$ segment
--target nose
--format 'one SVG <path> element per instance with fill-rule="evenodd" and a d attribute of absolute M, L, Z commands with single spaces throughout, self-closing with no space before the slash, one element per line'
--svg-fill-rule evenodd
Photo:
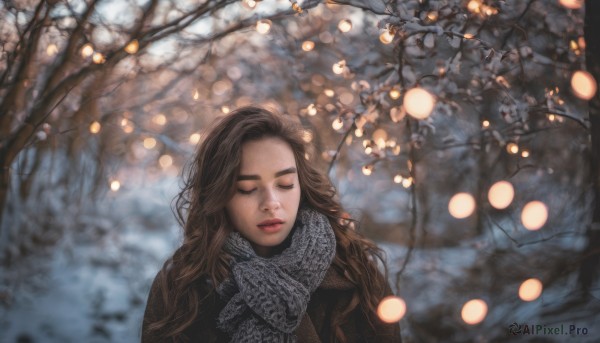
<path fill-rule="evenodd" d="M 273 190 L 265 190 L 263 194 L 263 198 L 261 202 L 261 210 L 265 211 L 266 212 L 273 212 L 278 209 L 279 209 L 281 205 L 279 200 L 277 196 Z"/>

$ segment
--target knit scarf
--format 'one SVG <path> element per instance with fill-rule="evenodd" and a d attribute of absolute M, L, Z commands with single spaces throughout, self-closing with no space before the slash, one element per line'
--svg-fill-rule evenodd
<path fill-rule="evenodd" d="M 335 236 L 327 217 L 312 209 L 300 208 L 292 231 L 291 244 L 279 254 L 269 258 L 264 258 L 257 255 L 248 241 L 237 232 L 231 233 L 224 246 L 227 252 L 232 255 L 231 275 L 217 287 L 217 292 L 226 303 L 217 320 L 218 327 L 228 333 L 234 342 L 297 342 L 294 332 L 304 316 L 311 294 L 321 283 L 333 259 L 335 252 Z"/>

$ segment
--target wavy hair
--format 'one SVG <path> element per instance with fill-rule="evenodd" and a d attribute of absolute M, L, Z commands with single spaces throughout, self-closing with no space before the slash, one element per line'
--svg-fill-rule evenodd
<path fill-rule="evenodd" d="M 198 285 L 207 280 L 212 281 L 212 285 L 217 285 L 229 275 L 229 257 L 222 248 L 231 229 L 225 210 L 226 203 L 233 197 L 241 159 L 241 148 L 245 142 L 267 137 L 277 137 L 288 143 L 294 153 L 301 192 L 301 206 L 309 206 L 328 217 L 336 237 L 336 253 L 332 265 L 356 286 L 357 290 L 348 305 L 331 323 L 335 337 L 338 341 L 345 342 L 345 335 L 339 327 L 358 305 L 365 314 L 371 327 L 375 327 L 377 305 L 387 289 L 387 269 L 383 279 L 379 275 L 377 263 L 382 260 L 382 251 L 373 243 L 362 237 L 353 227 L 353 221 L 347 219 L 337 198 L 335 189 L 327 178 L 310 164 L 305 157 L 309 146 L 303 139 L 304 130 L 300 125 L 285 117 L 257 107 L 243 107 L 232 112 L 215 123 L 200 145 L 194 159 L 184 173 L 184 185 L 175 202 L 175 209 L 178 219 L 184 230 L 183 243 L 165 263 L 158 277 L 166 314 L 164 318 L 149 325 L 149 329 L 166 339 L 176 342 L 184 340 L 184 332 L 194 321 L 199 312 L 202 301 Z"/>

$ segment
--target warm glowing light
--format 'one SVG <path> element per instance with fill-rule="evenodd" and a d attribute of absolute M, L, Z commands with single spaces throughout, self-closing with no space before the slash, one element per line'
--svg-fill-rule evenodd
<path fill-rule="evenodd" d="M 481 4 L 479 1 L 475 0 L 470 0 L 467 6 L 468 10 L 474 13 L 479 13 Z"/>
<path fill-rule="evenodd" d="M 312 132 L 308 130 L 304 130 L 303 133 L 303 139 L 306 143 L 310 143 L 312 141 L 313 137 L 313 136 Z"/>
<path fill-rule="evenodd" d="M 384 30 L 380 35 L 379 38 L 380 42 L 387 45 L 388 44 L 392 43 L 395 35 L 388 30 Z"/>
<path fill-rule="evenodd" d="M 143 146 L 147 149 L 151 149 L 155 147 L 157 143 L 156 139 L 155 139 L 151 137 L 147 137 L 149 138 L 145 138 L 143 142 Z"/>
<path fill-rule="evenodd" d="M 521 216 L 521 220 L 525 228 L 529 230 L 538 230 L 543 227 L 546 222 L 548 218 L 548 208 L 543 202 L 539 201 L 531 201 L 525 205 L 522 211 Z"/>
<path fill-rule="evenodd" d="M 408 177 L 410 178 L 406 178 L 402 180 L 402 185 L 404 188 L 408 188 L 412 185 L 413 181 L 412 177 Z"/>
<path fill-rule="evenodd" d="M 105 58 L 104 55 L 98 52 L 94 52 L 92 56 L 92 61 L 96 64 L 102 64 L 105 62 Z"/>
<path fill-rule="evenodd" d="M 293 2 L 292 7 L 292 8 L 295 12 L 300 14 L 303 13 L 303 9 L 301 7 L 297 2 Z"/>
<path fill-rule="evenodd" d="M 266 34 L 270 31 L 271 27 L 271 21 L 267 19 L 265 19 L 257 21 L 256 26 L 256 31 L 261 34 Z"/>
<path fill-rule="evenodd" d="M 110 186 L 111 190 L 115 192 L 119 190 L 121 186 L 120 182 L 117 180 L 113 180 L 110 184 Z"/>
<path fill-rule="evenodd" d="M 438 18 L 439 15 L 437 11 L 432 11 L 427 14 L 427 19 L 431 22 L 435 22 Z"/>
<path fill-rule="evenodd" d="M 352 24 L 350 20 L 346 19 L 342 19 L 338 24 L 338 28 L 341 32 L 345 33 L 349 32 L 352 28 Z"/>
<path fill-rule="evenodd" d="M 389 92 L 389 94 L 390 98 L 395 100 L 399 98 L 401 94 L 400 90 L 397 88 L 392 88 Z"/>
<path fill-rule="evenodd" d="M 556 120 L 556 116 L 553 114 L 549 114 L 548 117 L 549 121 L 554 122 Z"/>
<path fill-rule="evenodd" d="M 396 176 L 395 174 L 393 181 L 398 184 L 402 182 L 403 181 L 403 177 L 399 174 L 397 174 Z"/>
<path fill-rule="evenodd" d="M 230 113 L 230 109 L 229 106 L 222 106 L 221 108 L 221 112 L 225 114 L 226 114 Z"/>
<path fill-rule="evenodd" d="M 364 132 L 362 129 L 358 129 L 358 127 L 354 132 L 356 137 L 359 138 L 363 136 Z"/>
<path fill-rule="evenodd" d="M 507 152 L 511 154 L 517 154 L 519 151 L 519 147 L 516 143 L 512 143 L 512 142 L 506 145 Z"/>
<path fill-rule="evenodd" d="M 482 125 L 484 128 L 488 128 L 490 126 L 490 122 L 488 120 L 484 120 L 482 123 Z"/>
<path fill-rule="evenodd" d="M 470 33 L 466 33 L 462 36 L 466 39 L 473 39 L 474 37 L 474 35 Z"/>
<path fill-rule="evenodd" d="M 335 74 L 341 74 L 343 73 L 345 68 L 346 68 L 346 61 L 344 60 L 342 60 L 338 62 L 334 64 L 333 63 L 332 69 Z"/>
<path fill-rule="evenodd" d="M 331 98 L 331 96 L 332 98 L 335 94 L 334 90 L 330 89 L 325 89 L 324 92 L 325 95 Z"/>
<path fill-rule="evenodd" d="M 153 122 L 161 126 L 163 126 L 166 124 L 167 120 L 166 116 L 163 114 L 158 114 L 154 116 L 152 120 Z"/>
<path fill-rule="evenodd" d="M 383 129 L 379 129 L 375 130 L 372 135 L 372 138 L 378 146 L 381 149 L 385 148 L 386 142 L 388 136 L 387 132 Z"/>
<path fill-rule="evenodd" d="M 407 91 L 404 97 L 403 105 L 407 113 L 417 119 L 424 119 L 428 117 L 434 109 L 435 105 L 435 98 L 429 92 L 424 89 L 419 87 L 415 87 Z"/>
<path fill-rule="evenodd" d="M 571 80 L 571 87 L 574 94 L 578 97 L 585 100 L 589 100 L 594 97 L 597 90 L 597 85 L 596 81 L 593 76 L 589 73 L 582 70 L 578 70 L 573 73 Z"/>
<path fill-rule="evenodd" d="M 124 49 L 127 53 L 132 54 L 134 54 L 138 52 L 139 48 L 139 43 L 137 39 L 134 39 L 128 43 Z"/>
<path fill-rule="evenodd" d="M 130 123 L 128 119 L 127 118 L 123 118 L 120 123 L 121 126 L 124 127 L 128 125 Z"/>
<path fill-rule="evenodd" d="M 512 202 L 514 198 L 515 193 L 514 188 L 510 182 L 506 181 L 499 181 L 492 185 L 488 193 L 488 199 L 490 203 L 494 208 L 499 209 L 504 209 L 508 207 Z"/>
<path fill-rule="evenodd" d="M 49 44 L 46 50 L 47 55 L 49 56 L 53 56 L 57 54 L 59 50 L 56 44 Z"/>
<path fill-rule="evenodd" d="M 523 150 L 521 154 L 522 157 L 525 158 L 529 157 L 530 155 L 529 151 L 525 150 Z"/>
<path fill-rule="evenodd" d="M 199 92 L 196 88 L 196 90 L 194 90 L 193 94 L 193 98 L 194 100 L 198 100 L 199 98 Z"/>
<path fill-rule="evenodd" d="M 365 153 L 366 155 L 370 155 L 373 151 L 373 148 L 371 146 L 367 146 L 365 149 Z"/>
<path fill-rule="evenodd" d="M 400 145 L 395 145 L 397 146 L 393 147 L 392 151 L 394 155 L 398 156 L 400 154 L 401 150 L 401 149 Z"/>
<path fill-rule="evenodd" d="M 89 128 L 89 130 L 92 134 L 96 134 L 100 132 L 101 128 L 101 124 L 99 122 L 95 121 L 93 122 L 92 122 Z"/>
<path fill-rule="evenodd" d="M 134 130 L 134 126 L 131 124 L 129 124 L 123 127 L 123 131 L 126 133 L 132 133 Z"/>
<path fill-rule="evenodd" d="M 473 213 L 475 209 L 475 200 L 471 194 L 467 193 L 457 193 L 450 199 L 448 207 L 450 214 L 457 219 L 461 219 L 469 217 Z"/>
<path fill-rule="evenodd" d="M 464 322 L 468 324 L 473 325 L 477 324 L 483 321 L 487 314 L 488 309 L 487 305 L 483 300 L 479 299 L 472 299 L 464 304 L 461 312 L 461 316 Z"/>
<path fill-rule="evenodd" d="M 254 9 L 256 7 L 257 3 L 255 0 L 243 0 L 242 2 L 243 6 L 249 9 Z"/>
<path fill-rule="evenodd" d="M 371 165 L 366 165 L 362 167 L 362 171 L 364 175 L 368 176 L 372 174 L 373 166 Z"/>
<path fill-rule="evenodd" d="M 396 323 L 402 319 L 406 312 L 406 305 L 404 300 L 396 296 L 388 296 L 383 298 L 379 304 L 377 310 L 377 315 L 383 322 L 388 323 Z"/>
<path fill-rule="evenodd" d="M 201 135 L 198 133 L 192 133 L 189 138 L 189 142 L 193 144 L 197 144 L 200 140 L 201 139 Z"/>
<path fill-rule="evenodd" d="M 532 301 L 537 299 L 541 295 L 543 288 L 541 281 L 535 278 L 532 278 L 525 281 L 520 285 L 519 290 L 519 297 L 524 301 Z"/>
<path fill-rule="evenodd" d="M 82 46 L 81 53 L 82 57 L 87 58 L 93 55 L 94 51 L 94 50 L 91 44 L 89 43 L 86 44 Z"/>
<path fill-rule="evenodd" d="M 317 109 L 315 105 L 314 104 L 310 104 L 307 108 L 307 112 L 309 116 L 315 116 L 317 113 Z"/>
<path fill-rule="evenodd" d="M 566 8 L 571 9 L 577 9 L 581 8 L 584 2 L 583 0 L 559 0 L 559 3 Z"/>
<path fill-rule="evenodd" d="M 332 126 L 334 130 L 338 130 L 342 128 L 344 123 L 343 122 L 341 119 L 342 118 L 337 118 L 333 121 Z"/>
<path fill-rule="evenodd" d="M 161 157 L 160 155 L 159 162 L 160 166 L 165 169 L 173 165 L 173 160 L 171 156 L 169 155 L 162 155 Z"/>
<path fill-rule="evenodd" d="M 308 52 L 313 50 L 315 46 L 315 43 L 313 41 L 307 40 L 302 43 L 302 48 L 303 50 Z"/>

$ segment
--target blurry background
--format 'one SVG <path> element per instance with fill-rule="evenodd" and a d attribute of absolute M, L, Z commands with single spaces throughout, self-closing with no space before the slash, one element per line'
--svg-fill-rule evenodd
<path fill-rule="evenodd" d="M 160 267 L 181 241 L 181 233 L 169 206 L 179 189 L 180 174 L 210 122 L 238 107 L 254 103 L 292 116 L 306 127 L 305 139 L 316 146 L 306 157 L 329 174 L 348 213 L 361 222 L 359 229 L 386 250 L 391 282 L 407 307 L 400 323 L 405 341 L 510 341 L 509 325 L 577 326 L 581 342 L 600 337 L 598 273 L 600 207 L 593 201 L 598 193 L 599 107 L 594 77 L 598 79 L 600 6 L 580 0 L 344 0 L 337 1 L 239 0 L 7 0 L 0 3 L 0 323 L 0 342 L 137 342 L 149 285 Z M 539 334 L 524 337 L 559 342 L 568 337 Z"/>

